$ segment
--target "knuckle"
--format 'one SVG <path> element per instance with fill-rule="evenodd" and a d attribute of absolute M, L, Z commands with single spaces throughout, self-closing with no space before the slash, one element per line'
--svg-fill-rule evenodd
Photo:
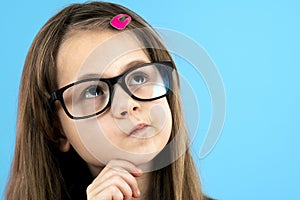
<path fill-rule="evenodd" d="M 137 185 L 137 181 L 136 180 L 132 175 L 128 174 L 126 175 L 124 176 L 126 176 L 126 180 L 132 185 Z"/>
<path fill-rule="evenodd" d="M 130 191 L 128 191 L 124 194 L 124 198 L 127 199 L 131 199 L 132 195 L 131 189 Z"/>
<path fill-rule="evenodd" d="M 110 178 L 114 181 L 113 182 L 117 183 L 115 182 L 123 182 L 123 179 L 118 175 L 114 175 Z"/>
<path fill-rule="evenodd" d="M 113 168 L 113 167 L 118 165 L 118 161 L 116 160 L 110 160 L 106 165 L 112 168 Z"/>
<path fill-rule="evenodd" d="M 119 194 L 120 192 L 120 191 L 117 186 L 113 185 L 111 185 L 109 189 L 112 194 Z"/>
<path fill-rule="evenodd" d="M 124 199 L 124 195 L 123 194 L 119 189 L 119 188 L 115 186 L 112 186 L 108 189 L 110 189 L 111 197 L 112 195 L 113 199 L 119 199 L 123 200 Z"/>
<path fill-rule="evenodd" d="M 91 184 L 87 187 L 86 192 L 88 195 L 92 190 L 92 184 Z"/>

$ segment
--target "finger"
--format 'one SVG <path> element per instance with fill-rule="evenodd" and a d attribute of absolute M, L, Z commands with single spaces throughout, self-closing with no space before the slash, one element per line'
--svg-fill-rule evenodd
<path fill-rule="evenodd" d="M 118 175 L 113 175 L 115 176 L 109 177 L 111 178 L 100 183 L 97 187 L 89 188 L 89 192 L 91 196 L 96 196 L 104 190 L 110 187 L 111 186 L 115 186 L 122 192 L 123 196 L 130 199 L 132 196 L 133 198 L 133 191 L 132 189 L 124 179 Z"/>
<path fill-rule="evenodd" d="M 87 199 L 90 200 L 123 200 L 124 198 L 123 194 L 119 189 L 119 188 L 113 185 L 110 185 L 110 186 L 106 188 L 100 192 L 95 195 L 95 194 L 88 193 L 87 195 Z"/>
<path fill-rule="evenodd" d="M 117 170 L 121 171 L 125 171 L 124 170 L 129 172 L 134 176 L 141 176 L 143 172 L 142 171 L 142 170 L 135 166 L 135 165 L 128 161 L 122 160 L 112 160 L 107 163 L 106 167 Z"/>
<path fill-rule="evenodd" d="M 123 170 L 118 170 L 118 171 L 108 168 L 103 175 L 101 171 L 101 173 L 93 182 L 89 187 L 90 192 L 93 191 L 98 191 L 102 189 L 100 188 L 107 187 L 108 183 L 109 184 L 121 185 L 119 183 L 120 181 L 125 182 L 122 184 L 126 184 L 129 187 L 131 191 L 131 195 L 132 195 L 135 197 L 139 196 L 140 194 L 136 179 L 128 172 Z"/>
<path fill-rule="evenodd" d="M 98 184 L 96 183 L 95 182 L 94 187 L 99 187 L 98 185 L 102 182 L 109 179 L 110 178 L 116 173 L 124 179 L 128 184 L 131 187 L 134 198 L 135 197 L 140 195 L 140 193 L 136 180 L 133 176 L 137 177 L 142 175 L 142 171 L 133 164 L 130 162 L 123 160 L 112 160 L 108 162 L 106 166 L 100 173 L 96 178 L 94 181 L 99 183 Z"/>

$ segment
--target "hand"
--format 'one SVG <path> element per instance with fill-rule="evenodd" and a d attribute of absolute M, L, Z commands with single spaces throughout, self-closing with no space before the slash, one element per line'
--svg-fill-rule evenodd
<path fill-rule="evenodd" d="M 86 191 L 88 200 L 129 200 L 133 197 L 136 198 L 140 196 L 140 192 L 135 177 L 138 177 L 142 175 L 142 171 L 135 166 L 131 163 L 127 161 L 121 160 L 110 160 L 106 166 L 88 187 Z"/>

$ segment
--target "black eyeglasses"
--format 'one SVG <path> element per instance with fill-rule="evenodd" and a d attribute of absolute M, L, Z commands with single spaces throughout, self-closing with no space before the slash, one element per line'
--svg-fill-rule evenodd
<path fill-rule="evenodd" d="M 49 108 L 53 108 L 54 101 L 59 100 L 66 114 L 72 119 L 83 119 L 98 115 L 102 113 L 110 107 L 113 96 L 113 88 L 115 84 L 119 84 L 125 92 L 135 100 L 144 101 L 152 101 L 166 96 L 173 87 L 173 77 L 172 73 L 174 69 L 172 62 L 157 62 L 155 63 L 149 63 L 133 68 L 122 74 L 116 77 L 110 78 L 93 78 L 81 80 L 67 85 L 53 92 L 47 103 Z"/>

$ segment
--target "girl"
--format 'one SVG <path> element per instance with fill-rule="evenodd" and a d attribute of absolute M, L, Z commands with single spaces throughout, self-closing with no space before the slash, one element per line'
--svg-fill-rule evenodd
<path fill-rule="evenodd" d="M 15 153 L 5 199 L 29 199 L 33 200 L 50 199 L 87 199 L 91 200 L 104 199 L 177 199 L 208 199 L 202 192 L 198 175 L 188 148 L 188 134 L 184 126 L 179 96 L 176 67 L 169 53 L 152 27 L 139 16 L 128 9 L 116 4 L 100 2 L 92 2 L 83 4 L 74 4 L 64 9 L 50 19 L 43 27 L 34 40 L 26 59 L 22 76 L 19 97 L 17 135 Z"/>

